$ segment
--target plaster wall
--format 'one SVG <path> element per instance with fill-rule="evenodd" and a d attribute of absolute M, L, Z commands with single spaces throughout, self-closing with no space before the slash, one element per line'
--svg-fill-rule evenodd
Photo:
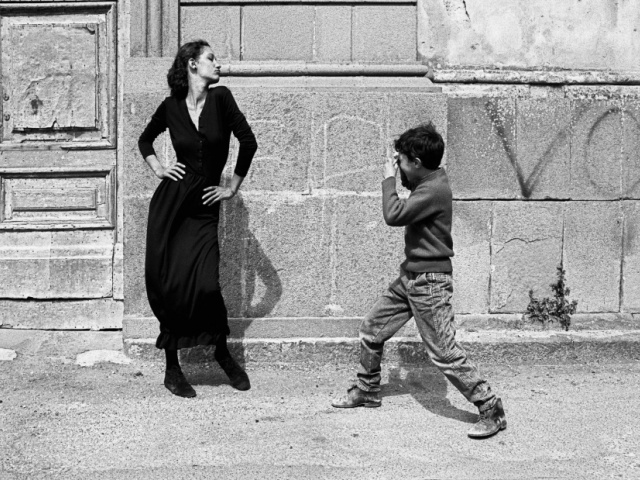
<path fill-rule="evenodd" d="M 552 69 L 570 70 L 574 69 L 628 71 L 637 71 L 640 66 L 640 3 L 630 0 L 569 0 L 558 2 L 543 0 L 506 0 L 498 2 L 491 0 L 421 0 L 418 4 L 418 47 L 420 58 L 434 69 L 461 68 Z"/>

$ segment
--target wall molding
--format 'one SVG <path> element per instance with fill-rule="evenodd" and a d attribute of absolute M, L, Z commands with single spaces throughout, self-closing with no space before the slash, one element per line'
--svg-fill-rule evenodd
<path fill-rule="evenodd" d="M 510 70 L 482 69 L 434 69 L 430 68 L 426 76 L 435 83 L 524 84 L 561 85 L 640 85 L 640 71 L 630 71 L 622 72 L 569 70 L 557 71 L 535 70 L 520 70 L 514 69 Z"/>
<path fill-rule="evenodd" d="M 271 63 L 249 62 L 241 62 L 224 65 L 221 71 L 221 76 L 244 76 L 248 77 L 273 76 L 372 76 L 412 77 L 426 77 L 429 68 L 421 64 L 332 64 L 308 63 Z"/>

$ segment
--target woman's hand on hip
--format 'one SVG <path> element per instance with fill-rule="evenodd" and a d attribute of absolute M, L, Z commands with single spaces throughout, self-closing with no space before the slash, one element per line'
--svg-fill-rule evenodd
<path fill-rule="evenodd" d="M 219 201 L 231 199 L 235 196 L 236 192 L 230 188 L 221 186 L 212 186 L 204 188 L 203 201 L 204 205 L 210 206 Z"/>
<path fill-rule="evenodd" d="M 181 180 L 186 172 L 185 169 L 185 165 L 178 163 L 165 168 L 158 172 L 155 172 L 157 177 L 161 179 L 168 178 L 177 181 Z"/>

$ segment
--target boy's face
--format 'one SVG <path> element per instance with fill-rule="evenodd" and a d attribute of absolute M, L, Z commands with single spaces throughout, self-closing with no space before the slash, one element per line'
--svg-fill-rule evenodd
<path fill-rule="evenodd" d="M 418 165 L 404 154 L 403 153 L 395 152 L 394 156 L 397 160 L 397 164 L 400 171 L 401 182 L 404 187 L 410 189 L 421 177 L 421 172 Z"/>

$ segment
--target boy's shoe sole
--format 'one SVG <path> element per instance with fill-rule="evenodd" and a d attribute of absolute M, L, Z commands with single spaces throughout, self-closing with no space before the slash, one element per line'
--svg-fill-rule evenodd
<path fill-rule="evenodd" d="M 332 401 L 332 406 L 336 408 L 353 408 L 362 407 L 360 406 L 367 408 L 376 408 L 381 406 L 381 403 L 367 402 L 355 404 L 337 404 L 333 402 Z"/>

